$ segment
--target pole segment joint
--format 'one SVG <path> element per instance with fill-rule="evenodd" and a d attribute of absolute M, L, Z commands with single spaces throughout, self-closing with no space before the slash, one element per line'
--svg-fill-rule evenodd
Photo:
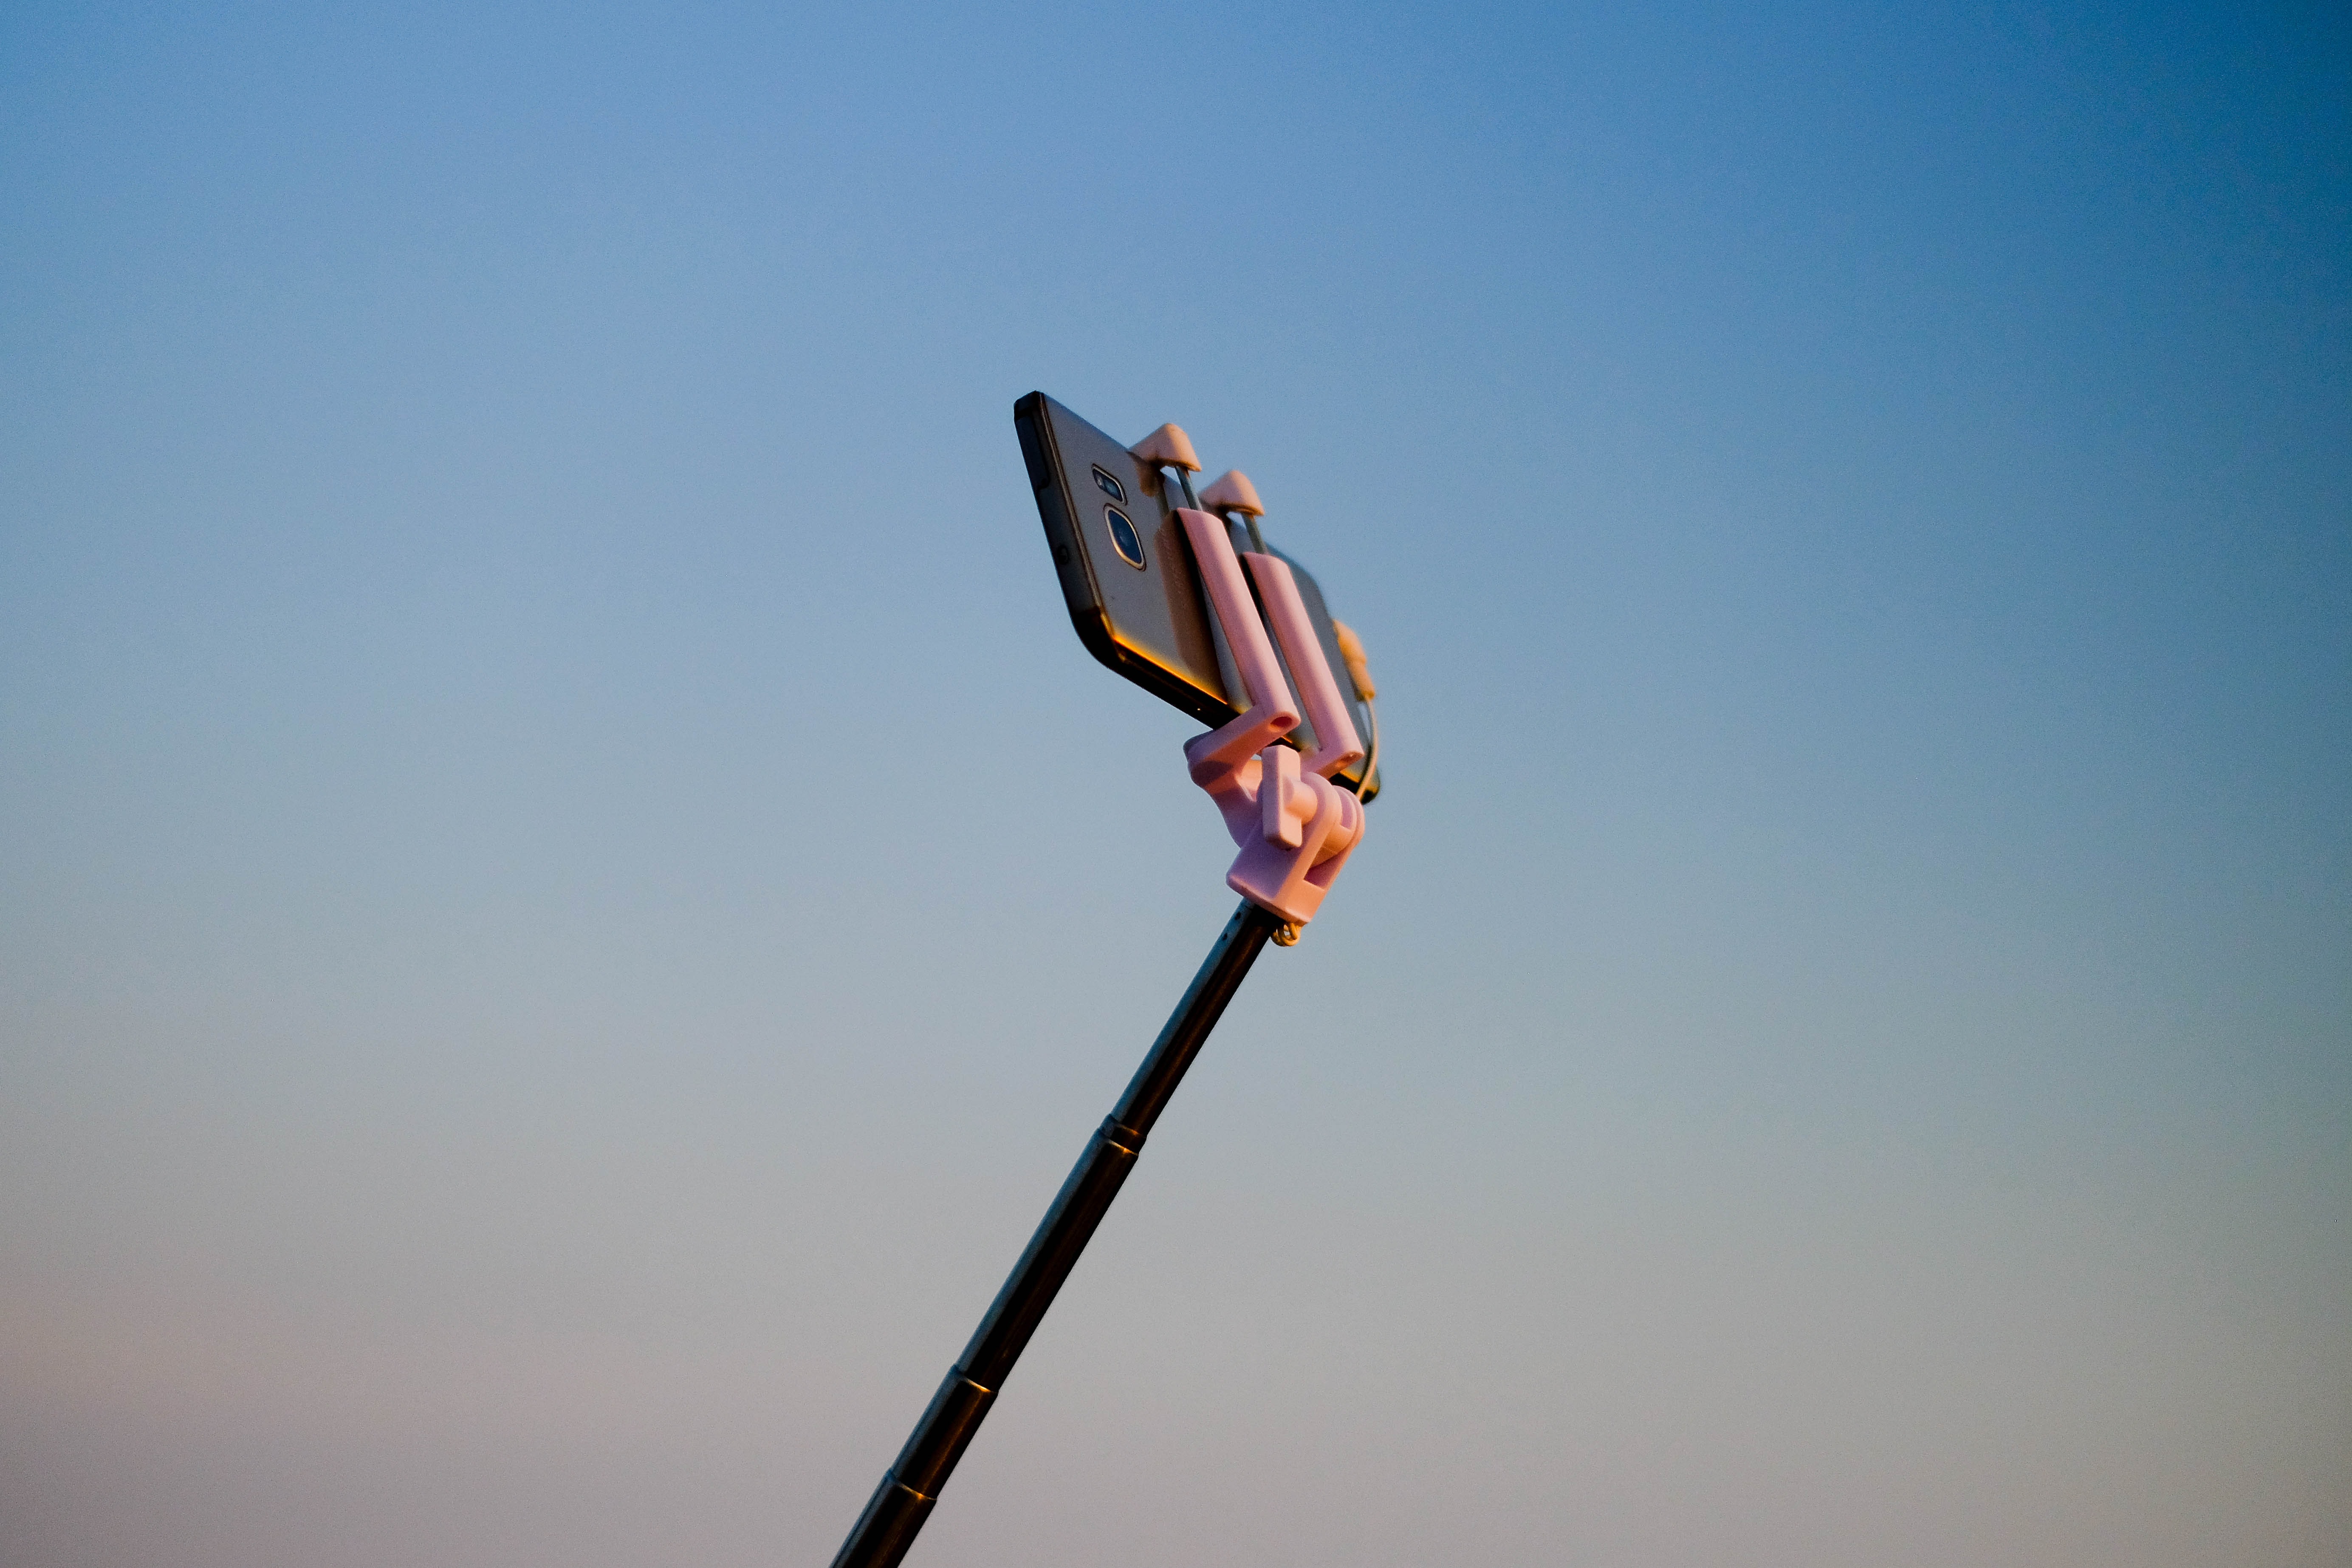
<path fill-rule="evenodd" d="M 992 1405 L 1003 1384 L 1132 1168 L 1152 1126 L 1253 963 L 1281 923 L 1279 918 L 1247 901 L 1234 912 L 1114 1110 L 1095 1131 L 1013 1269 L 834 1560 L 833 1568 L 896 1568 L 910 1548 L 941 1489 Z"/>

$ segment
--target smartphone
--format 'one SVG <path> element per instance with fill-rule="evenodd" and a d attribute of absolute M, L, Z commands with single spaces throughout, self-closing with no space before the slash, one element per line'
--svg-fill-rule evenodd
<path fill-rule="evenodd" d="M 1102 663 L 1212 728 L 1237 716 L 1246 703 L 1235 667 L 1206 596 L 1181 528 L 1171 514 L 1182 497 L 1119 443 L 1040 391 L 1017 400 L 1013 419 L 1024 464 L 1071 619 L 1084 646 Z M 1300 595 L 1360 736 L 1370 735 L 1369 715 L 1352 691 L 1326 600 L 1311 572 L 1285 552 L 1276 552 L 1292 569 Z M 1358 790 L 1364 763 L 1359 760 L 1334 776 L 1345 788 Z M 1313 731 L 1304 718 L 1292 743 L 1313 749 Z M 1364 798 L 1379 793 L 1378 771 Z"/>

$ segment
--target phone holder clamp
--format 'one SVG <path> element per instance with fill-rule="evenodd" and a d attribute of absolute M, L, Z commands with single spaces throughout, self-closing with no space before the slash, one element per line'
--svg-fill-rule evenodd
<path fill-rule="evenodd" d="M 1236 552 L 1228 521 L 1206 511 L 1180 507 L 1176 510 L 1245 689 L 1249 706 L 1237 718 L 1184 745 L 1191 778 L 1210 795 L 1241 851 L 1226 879 L 1230 889 L 1296 927 L 1310 921 L 1350 854 L 1362 838 L 1366 816 L 1358 796 L 1330 782 L 1330 775 L 1365 753 L 1287 563 L 1269 552 Z M 1299 725 L 1302 705 L 1318 746 L 1308 754 L 1281 742 Z M 1298 685 L 1297 700 L 1285 675 L 1284 661 Z"/>

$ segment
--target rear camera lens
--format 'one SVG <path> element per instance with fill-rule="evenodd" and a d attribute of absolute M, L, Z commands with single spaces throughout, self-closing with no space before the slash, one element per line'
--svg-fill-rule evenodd
<path fill-rule="evenodd" d="M 1132 566 L 1143 570 L 1146 562 L 1139 536 L 1129 517 L 1116 507 L 1105 506 L 1104 510 L 1109 534 L 1119 555 Z"/>
<path fill-rule="evenodd" d="M 1127 500 L 1125 490 L 1119 480 L 1109 473 L 1098 467 L 1093 467 L 1092 471 L 1093 479 L 1098 489 L 1117 502 L 1123 503 Z"/>

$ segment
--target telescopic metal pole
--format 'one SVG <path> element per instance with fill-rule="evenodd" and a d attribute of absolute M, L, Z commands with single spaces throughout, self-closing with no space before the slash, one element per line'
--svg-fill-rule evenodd
<path fill-rule="evenodd" d="M 1149 1132 L 1266 942 L 1284 923 L 1279 918 L 1245 900 L 1232 917 L 1113 1111 L 1094 1134 L 1002 1289 L 834 1560 L 833 1568 L 895 1568 L 906 1553 L 1003 1383 L 1130 1171 Z"/>

